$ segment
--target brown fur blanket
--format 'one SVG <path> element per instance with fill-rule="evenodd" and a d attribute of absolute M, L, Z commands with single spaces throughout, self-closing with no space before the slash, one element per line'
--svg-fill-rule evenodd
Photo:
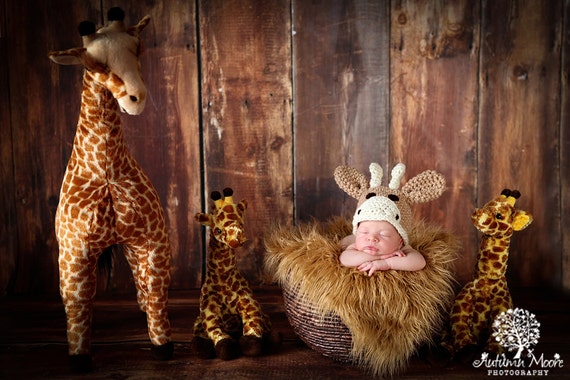
<path fill-rule="evenodd" d="M 392 271 L 378 272 L 369 277 L 355 269 L 341 266 L 338 259 L 340 251 L 339 240 L 351 233 L 351 226 L 345 219 L 337 218 L 323 224 L 315 221 L 296 227 L 272 226 L 265 239 L 266 251 L 265 268 L 279 284 L 291 287 L 299 286 L 299 294 L 318 308 L 322 316 L 332 313 L 338 315 L 352 334 L 351 358 L 354 363 L 368 370 L 376 376 L 391 375 L 403 369 L 411 356 L 420 345 L 432 342 L 432 338 L 439 332 L 453 298 L 452 262 L 457 256 L 459 244 L 455 237 L 439 228 L 423 222 L 415 222 L 410 234 L 410 244 L 426 257 L 426 268 L 416 272 Z"/>

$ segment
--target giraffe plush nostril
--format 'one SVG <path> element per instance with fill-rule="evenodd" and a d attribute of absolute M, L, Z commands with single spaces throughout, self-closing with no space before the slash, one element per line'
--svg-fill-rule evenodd
<path fill-rule="evenodd" d="M 131 94 L 130 99 L 131 101 L 136 102 L 138 101 L 138 98 L 136 96 L 132 95 Z"/>

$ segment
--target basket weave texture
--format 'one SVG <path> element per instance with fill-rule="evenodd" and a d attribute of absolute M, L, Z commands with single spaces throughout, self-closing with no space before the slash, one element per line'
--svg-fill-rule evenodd
<path fill-rule="evenodd" d="M 350 223 L 341 217 L 324 223 L 312 222 L 294 227 L 272 226 L 265 238 L 266 253 L 265 260 L 265 269 L 282 286 L 287 316 L 295 332 L 310 348 L 323 355 L 342 362 L 351 362 L 367 370 L 374 376 L 394 375 L 404 369 L 410 356 L 422 345 L 429 343 L 440 331 L 454 296 L 453 287 L 452 263 L 458 255 L 459 243 L 455 237 L 438 227 L 422 222 L 416 222 L 409 233 L 411 246 L 423 254 L 426 260 L 426 267 L 418 272 L 390 271 L 378 272 L 369 277 L 355 269 L 340 266 L 338 258 L 341 251 L 339 241 L 353 231 Z"/>
<path fill-rule="evenodd" d="M 291 288 L 288 284 L 284 284 L 283 289 L 284 303 L 287 316 L 289 322 L 297 336 L 309 347 L 315 351 L 334 360 L 347 363 L 352 361 L 351 356 L 352 336 L 349 330 L 338 315 L 331 313 L 322 316 L 315 307 L 310 302 L 298 294 L 299 287 L 295 286 Z"/>

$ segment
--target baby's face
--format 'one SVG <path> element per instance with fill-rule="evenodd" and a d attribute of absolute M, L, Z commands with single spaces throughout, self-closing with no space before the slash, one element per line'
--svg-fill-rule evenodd
<path fill-rule="evenodd" d="M 402 238 L 394 227 L 389 223 L 385 221 L 365 221 L 360 223 L 357 229 L 355 243 L 356 249 L 371 255 L 380 255 L 392 253 L 402 247 Z"/>

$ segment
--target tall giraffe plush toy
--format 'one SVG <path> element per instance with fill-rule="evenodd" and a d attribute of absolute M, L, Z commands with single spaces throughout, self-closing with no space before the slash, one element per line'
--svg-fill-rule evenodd
<path fill-rule="evenodd" d="M 198 222 L 210 228 L 209 248 L 205 280 L 201 288 L 200 305 L 200 313 L 194 324 L 193 331 L 194 337 L 192 343 L 195 350 L 200 356 L 208 358 L 216 356 L 224 360 L 230 360 L 242 353 L 247 356 L 257 356 L 262 353 L 264 337 L 268 337 L 271 328 L 269 319 L 262 311 L 260 305 L 254 298 L 248 283 L 236 266 L 235 249 L 243 245 L 246 240 L 244 225 L 244 214 L 248 203 L 244 199 L 236 204 L 233 200 L 233 189 L 225 188 L 222 195 L 217 191 L 212 192 L 211 197 L 214 202 L 213 209 L 209 214 L 197 213 L 195 217 Z M 230 334 L 235 331 L 242 334 L 237 345 Z"/>
<path fill-rule="evenodd" d="M 167 308 L 168 290 L 170 279 L 170 248 L 164 214 L 156 191 L 148 178 L 127 149 L 122 132 L 120 110 L 135 115 L 143 112 L 147 92 L 141 76 L 139 58 L 141 47 L 139 34 L 149 22 L 150 16 L 143 17 L 135 26 L 126 27 L 123 21 L 125 13 L 119 8 L 113 8 L 108 13 L 109 25 L 96 30 L 94 23 L 84 21 L 78 27 L 83 40 L 83 47 L 49 53 L 50 59 L 59 64 L 67 65 L 80 64 L 85 67 L 80 112 L 72 153 L 65 173 L 56 214 L 55 225 L 59 248 L 60 290 L 67 317 L 67 333 L 72 369 L 83 372 L 91 370 L 92 362 L 90 351 L 92 304 L 96 289 L 97 259 L 104 249 L 112 245 L 121 244 L 134 275 L 139 306 L 146 313 L 153 354 L 160 359 L 169 359 L 173 351 Z"/>
<path fill-rule="evenodd" d="M 490 201 L 481 208 L 476 209 L 472 215 L 472 223 L 483 235 L 478 255 L 474 279 L 466 284 L 458 294 L 453 305 L 450 316 L 450 329 L 444 333 L 442 345 L 450 354 L 454 355 L 462 350 L 466 352 L 486 343 L 486 349 L 495 352 L 500 352 L 500 347 L 490 334 L 490 327 L 498 314 L 514 307 L 507 284 L 506 273 L 510 241 L 514 231 L 520 231 L 526 228 L 532 221 L 532 216 L 526 212 L 515 208 L 515 202 L 520 196 L 519 191 L 504 189 L 499 197 Z"/>

